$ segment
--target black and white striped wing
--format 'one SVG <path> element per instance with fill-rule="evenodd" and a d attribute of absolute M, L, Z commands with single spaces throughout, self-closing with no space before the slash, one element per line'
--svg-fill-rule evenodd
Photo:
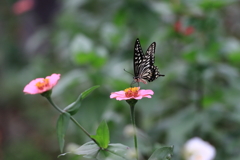
<path fill-rule="evenodd" d="M 143 82 L 145 85 L 148 82 L 154 81 L 156 79 L 160 76 L 165 76 L 160 74 L 157 67 L 155 65 L 154 67 L 155 53 L 156 43 L 154 42 L 149 46 L 145 54 L 144 55 L 143 51 L 138 38 L 135 43 L 134 54 L 134 81 L 137 82 Z"/>
<path fill-rule="evenodd" d="M 139 39 L 136 39 L 135 45 L 134 48 L 134 55 L 133 59 L 135 60 L 133 60 L 134 64 L 133 62 L 134 70 L 134 76 L 136 77 L 140 74 L 141 70 L 142 67 L 143 69 L 144 64 L 146 60 L 145 61 L 145 56 L 142 49 Z"/>
<path fill-rule="evenodd" d="M 151 67 L 152 65 L 153 67 L 155 60 L 155 54 L 156 44 L 154 41 L 148 48 L 145 54 L 145 57 L 148 61 Z"/>
<path fill-rule="evenodd" d="M 156 43 L 154 41 L 148 48 L 145 54 L 145 58 L 146 58 L 150 65 L 151 75 L 151 77 L 149 77 L 148 76 L 147 81 L 151 82 L 158 78 L 160 76 L 165 76 L 161 74 L 160 73 L 157 66 L 154 66 L 155 58 Z"/>

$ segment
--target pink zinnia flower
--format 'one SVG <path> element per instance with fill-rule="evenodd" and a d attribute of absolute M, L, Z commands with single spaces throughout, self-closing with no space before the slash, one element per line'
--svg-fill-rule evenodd
<path fill-rule="evenodd" d="M 28 83 L 25 87 L 23 91 L 24 93 L 29 94 L 38 94 L 51 90 L 57 83 L 60 78 L 60 74 L 53 74 L 50 76 L 45 77 L 47 78 L 38 78 L 34 80 L 32 80 L 29 84 Z"/>
<path fill-rule="evenodd" d="M 179 33 L 186 35 L 192 35 L 190 34 L 194 33 L 195 30 L 194 27 L 190 26 L 183 26 L 181 22 L 182 21 L 177 21 L 174 25 L 174 30 Z"/>
<path fill-rule="evenodd" d="M 152 95 L 155 93 L 151 90 L 140 90 L 140 87 L 134 87 L 132 88 L 128 88 L 123 91 L 113 92 L 111 93 L 110 98 L 116 98 L 116 100 L 123 100 L 134 99 L 138 100 L 144 98 L 144 97 L 149 98 L 151 98 L 151 94 Z"/>
<path fill-rule="evenodd" d="M 174 28 L 176 32 L 181 32 L 182 30 L 182 25 L 180 21 L 178 21 L 174 24 Z"/>
<path fill-rule="evenodd" d="M 19 15 L 31 10 L 32 8 L 33 10 L 34 5 L 34 1 L 32 0 L 20 0 L 15 3 L 14 4 L 12 8 L 14 13 L 17 15 Z"/>
<path fill-rule="evenodd" d="M 191 27 L 188 27 L 186 28 L 184 33 L 185 35 L 189 35 L 193 33 L 194 32 L 194 28 L 190 26 Z"/>

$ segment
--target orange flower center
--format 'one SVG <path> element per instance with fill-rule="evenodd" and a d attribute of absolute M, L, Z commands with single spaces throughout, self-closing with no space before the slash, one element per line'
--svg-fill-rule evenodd
<path fill-rule="evenodd" d="M 45 79 L 41 82 L 37 82 L 36 85 L 36 86 L 39 90 L 43 90 L 44 88 L 49 86 L 49 79 Z"/>
<path fill-rule="evenodd" d="M 131 88 L 128 88 L 124 90 L 126 98 L 127 97 L 137 97 L 138 95 L 139 87 L 135 87 Z"/>

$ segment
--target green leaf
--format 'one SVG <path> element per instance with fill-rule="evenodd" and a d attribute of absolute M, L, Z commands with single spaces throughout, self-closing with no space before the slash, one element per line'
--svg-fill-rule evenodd
<path fill-rule="evenodd" d="M 97 157 L 98 160 L 114 159 L 115 160 L 133 160 L 133 156 L 132 158 L 129 153 L 130 153 L 130 149 L 129 147 L 122 144 L 109 144 L 107 149 L 103 150 L 100 151 Z"/>
<path fill-rule="evenodd" d="M 199 5 L 203 8 L 208 10 L 211 9 L 218 9 L 230 4 L 236 2 L 235 0 L 227 0 L 229 1 L 223 0 L 213 0 L 215 1 L 211 0 L 212 1 L 207 0 L 203 0 L 199 2 L 201 2 Z"/>
<path fill-rule="evenodd" d="M 229 59 L 232 63 L 238 64 L 240 60 L 240 55 L 239 51 L 235 51 L 237 52 L 232 52 L 232 53 L 228 55 Z"/>
<path fill-rule="evenodd" d="M 188 52 L 187 52 L 183 54 L 183 57 L 186 61 L 191 62 L 195 62 L 196 60 L 197 52 L 193 50 Z"/>
<path fill-rule="evenodd" d="M 65 143 L 64 139 L 65 133 L 69 122 L 70 116 L 70 114 L 66 112 L 67 113 L 62 113 L 59 117 L 57 123 L 57 132 L 58 140 L 60 148 L 61 153 L 62 153 L 64 145 L 64 141 Z"/>
<path fill-rule="evenodd" d="M 64 156 L 69 153 L 71 152 L 67 152 L 59 155 L 58 156 L 57 158 Z"/>
<path fill-rule="evenodd" d="M 100 148 L 95 142 L 91 141 L 89 142 L 88 142 L 84 144 L 80 147 L 74 151 L 70 152 L 67 152 L 59 155 L 58 158 L 62 156 L 66 156 L 65 155 L 70 153 L 78 155 L 81 155 L 88 158 L 96 158 L 96 157 L 99 152 Z"/>
<path fill-rule="evenodd" d="M 96 54 L 97 51 L 90 51 L 88 52 L 79 52 L 75 53 L 73 57 L 73 61 L 77 64 L 90 64 L 95 67 L 97 68 L 101 67 L 105 64 L 106 60 L 106 58 L 104 57 L 102 57 Z"/>
<path fill-rule="evenodd" d="M 81 155 L 84 157 L 89 158 L 93 158 L 99 160 L 113 159 L 116 160 L 133 160 L 129 153 L 130 149 L 129 147 L 122 144 L 109 144 L 107 149 L 101 149 L 95 142 L 91 141 L 84 144 L 80 147 L 71 153 L 79 155 Z M 71 152 L 68 152 L 68 153 L 64 153 L 59 155 L 58 157 L 63 156 L 69 153 Z"/>
<path fill-rule="evenodd" d="M 108 139 L 110 139 L 108 126 L 106 122 L 104 121 L 102 121 L 99 126 L 97 130 L 97 131 L 96 135 L 91 135 L 92 138 L 98 143 L 99 147 L 103 148 L 103 149 L 107 148 L 110 140 Z"/>
<path fill-rule="evenodd" d="M 82 94 L 80 94 L 76 101 L 75 101 L 69 105 L 65 108 L 64 107 L 64 111 L 65 111 L 71 114 L 72 115 L 76 114 L 79 109 L 81 105 L 81 98 Z"/>
<path fill-rule="evenodd" d="M 82 100 L 88 96 L 92 91 L 99 87 L 99 85 L 95 85 L 97 86 L 94 86 L 86 90 L 80 94 L 76 101 L 67 106 L 67 107 L 63 110 L 71 114 L 72 115 L 76 114 L 79 109 L 81 105 Z"/>
<path fill-rule="evenodd" d="M 171 147 L 163 147 L 156 150 L 155 150 L 148 160 L 170 160 L 172 156 L 173 150 L 173 146 Z"/>
<path fill-rule="evenodd" d="M 82 156 L 90 158 L 95 158 L 97 155 L 100 149 L 100 148 L 95 142 L 91 141 L 86 143 L 80 147 L 75 151 L 74 150 L 74 154 L 80 155 L 84 155 Z"/>
<path fill-rule="evenodd" d="M 100 87 L 101 86 L 98 85 L 94 86 L 88 89 L 83 92 L 82 93 L 82 99 L 81 97 L 82 100 L 88 96 L 94 89 L 95 91 L 95 89 Z"/>

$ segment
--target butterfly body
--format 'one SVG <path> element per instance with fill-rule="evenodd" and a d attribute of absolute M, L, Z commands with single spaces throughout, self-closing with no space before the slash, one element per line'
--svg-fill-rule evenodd
<path fill-rule="evenodd" d="M 133 76 L 134 82 L 141 82 L 145 84 L 146 84 L 149 82 L 151 82 L 158 78 L 160 76 L 165 76 L 161 74 L 160 73 L 157 66 L 154 66 L 155 56 L 156 43 L 154 42 L 149 46 L 145 54 L 143 52 L 139 39 L 137 39 L 135 43 L 134 52 L 134 57 L 133 61 L 134 69 L 134 78 Z"/>

